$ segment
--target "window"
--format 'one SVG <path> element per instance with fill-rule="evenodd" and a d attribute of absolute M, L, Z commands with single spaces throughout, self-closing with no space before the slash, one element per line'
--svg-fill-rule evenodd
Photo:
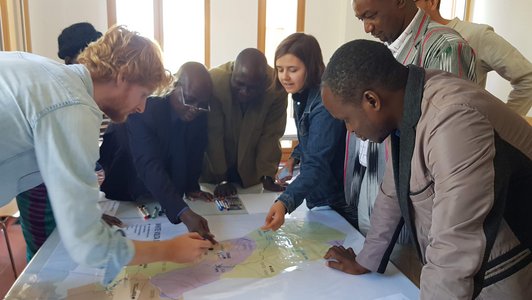
<path fill-rule="evenodd" d="M 259 13 L 258 36 L 257 48 L 265 53 L 269 65 L 273 67 L 275 51 L 280 42 L 292 33 L 304 31 L 305 0 L 259 0 Z M 296 138 L 297 131 L 295 125 L 293 108 L 291 96 L 289 96 L 289 100 L 287 108 L 287 124 L 285 130 L 283 141 L 281 141 L 282 147 L 285 148 Z"/>
<path fill-rule="evenodd" d="M 274 57 L 275 51 L 279 43 L 290 34 L 304 31 L 304 14 L 305 0 L 259 0 L 259 12 L 258 37 L 257 48 L 265 53 L 267 59 L 270 66 L 274 66 Z"/>
<path fill-rule="evenodd" d="M 205 20 L 204 16 L 205 6 L 203 1 L 193 0 L 189 1 L 183 0 L 179 1 L 173 0 L 163 0 L 163 33 L 165 62 L 168 68 L 174 72 L 184 63 L 188 61 L 195 61 L 205 63 Z"/>
<path fill-rule="evenodd" d="M 31 52 L 31 42 L 29 26 L 28 0 L 12 0 L 10 1 L 0 1 L 0 50 L 5 51 L 24 51 Z"/>
<path fill-rule="evenodd" d="M 210 0 L 107 0 L 108 6 L 108 25 L 123 24 L 145 36 L 158 41 L 162 48 L 166 68 L 174 72 L 186 61 L 197 61 L 203 63 L 210 68 Z M 290 34 L 304 30 L 305 0 L 258 0 L 257 48 L 265 53 L 269 64 L 273 66 L 274 52 L 279 43 Z M 287 113 L 289 118 L 286 135 L 294 137 L 295 131 L 291 101 Z M 230 9 L 238 10 L 238 6 Z"/>
<path fill-rule="evenodd" d="M 198 0 L 108 0 L 108 23 L 126 25 L 129 29 L 137 31 L 142 35 L 158 42 L 163 52 L 165 67 L 175 73 L 185 61 L 195 61 L 203 63 L 209 68 L 208 33 L 208 15 L 209 0 L 202 1 Z"/>
<path fill-rule="evenodd" d="M 131 30 L 137 31 L 143 36 L 155 40 L 154 29 L 154 4 L 152 0 L 116 0 L 116 24 L 124 24 Z"/>
<path fill-rule="evenodd" d="M 467 1 L 465 0 L 441 0 L 440 5 L 440 12 L 443 18 L 450 19 L 457 17 L 462 20 L 466 20 L 466 7 Z"/>
<path fill-rule="evenodd" d="M 8 33 L 6 25 L 4 25 L 4 21 L 5 23 L 7 18 L 7 13 L 4 1 L 0 1 L 0 51 L 4 51 L 7 50 L 4 46 L 8 41 L 4 39 L 9 35 L 5 33 Z"/>

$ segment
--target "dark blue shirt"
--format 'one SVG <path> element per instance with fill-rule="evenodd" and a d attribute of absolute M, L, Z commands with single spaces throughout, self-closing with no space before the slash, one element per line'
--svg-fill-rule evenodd
<path fill-rule="evenodd" d="M 207 117 L 205 113 L 201 114 L 191 122 L 184 122 L 180 120 L 167 98 L 148 98 L 144 113 L 131 115 L 125 124 L 111 124 L 105 134 L 103 143 L 100 149 L 100 163 L 105 170 L 106 178 L 101 188 L 108 198 L 119 200 L 134 200 L 141 196 L 149 196 L 159 201 L 172 223 L 178 223 L 180 213 L 188 208 L 183 199 L 185 193 L 201 190 L 198 183 L 207 142 Z"/>
<path fill-rule="evenodd" d="M 287 208 L 288 212 L 292 212 L 306 199 L 308 208 L 327 205 L 334 206 L 345 206 L 343 187 L 343 165 L 345 150 L 345 139 L 346 129 L 344 123 L 332 117 L 323 105 L 319 87 L 315 87 L 301 93 L 293 95 L 294 101 L 294 111 L 299 144 L 292 153 L 292 157 L 300 160 L 300 174 L 287 188 L 283 194 L 279 196 L 279 200 L 283 202 Z"/>

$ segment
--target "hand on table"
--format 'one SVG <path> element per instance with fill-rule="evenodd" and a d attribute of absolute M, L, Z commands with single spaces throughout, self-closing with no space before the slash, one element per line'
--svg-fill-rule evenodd
<path fill-rule="evenodd" d="M 217 243 L 214 239 L 214 235 L 210 231 L 207 220 L 190 209 L 186 209 L 180 216 L 181 221 L 185 224 L 190 232 L 196 232 L 205 239 L 209 240 L 213 245 Z"/>
<path fill-rule="evenodd" d="M 237 194 L 237 190 L 235 186 L 232 184 L 228 182 L 223 181 L 217 185 L 216 186 L 214 190 L 214 196 L 217 197 L 224 198 L 222 197 L 232 196 Z"/>
<path fill-rule="evenodd" d="M 119 218 L 105 214 L 102 214 L 102 215 L 101 219 L 110 226 L 113 226 L 124 227 L 124 224 Z"/>
<path fill-rule="evenodd" d="M 201 200 L 209 202 L 212 202 L 213 200 L 213 194 L 203 191 L 199 190 L 201 191 L 189 192 L 187 193 L 187 197 L 191 199 L 192 200 Z"/>
<path fill-rule="evenodd" d="M 263 188 L 266 190 L 276 192 L 280 192 L 285 190 L 285 188 L 283 185 L 275 183 L 273 178 L 268 176 L 264 176 L 262 179 Z"/>
<path fill-rule="evenodd" d="M 261 230 L 271 230 L 275 231 L 281 227 L 284 223 L 286 211 L 286 208 L 284 204 L 280 201 L 276 201 L 271 207 L 267 215 L 265 220 L 265 224 L 261 227 Z"/>
<path fill-rule="evenodd" d="M 293 158 L 289 158 L 286 162 L 284 167 L 279 170 L 276 175 L 276 182 L 282 185 L 287 184 L 286 182 L 292 179 L 293 175 L 293 171 L 295 164 L 295 159 Z"/>
<path fill-rule="evenodd" d="M 330 260 L 327 263 L 328 266 L 346 273 L 355 275 L 364 274 L 370 272 L 370 271 L 359 264 L 356 260 L 356 255 L 352 248 L 346 248 L 342 246 L 332 246 L 327 252 L 323 258 Z"/>
<path fill-rule="evenodd" d="M 197 232 L 191 232 L 186 234 L 179 236 L 169 241 L 172 245 L 169 249 L 169 256 L 171 261 L 178 263 L 186 263 L 193 262 L 199 260 L 202 256 L 206 252 L 212 247 L 211 241 L 207 240 Z"/>

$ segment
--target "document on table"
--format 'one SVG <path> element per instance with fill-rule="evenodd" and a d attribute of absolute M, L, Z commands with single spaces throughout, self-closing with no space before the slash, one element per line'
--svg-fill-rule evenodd
<path fill-rule="evenodd" d="M 103 201 L 99 201 L 98 204 L 99 207 L 102 212 L 103 213 L 111 216 L 115 216 L 117 211 L 120 204 L 120 202 L 119 201 L 109 200 L 105 200 Z"/>
<path fill-rule="evenodd" d="M 188 231 L 184 224 L 173 224 L 165 217 L 163 218 L 151 219 L 146 221 L 132 222 L 126 222 L 127 227 L 122 228 L 127 237 L 133 240 L 146 241 L 154 241 L 167 240 L 183 234 L 187 233 Z"/>

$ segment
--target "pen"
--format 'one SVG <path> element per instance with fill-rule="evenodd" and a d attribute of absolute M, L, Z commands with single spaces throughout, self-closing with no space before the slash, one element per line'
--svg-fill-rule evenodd
<path fill-rule="evenodd" d="M 153 212 L 151 216 L 152 219 L 155 219 L 158 215 L 159 210 L 158 206 L 155 206 Z"/>
<path fill-rule="evenodd" d="M 140 213 L 145 220 L 149 218 L 150 216 L 146 209 L 144 205 L 137 207 Z"/>
<path fill-rule="evenodd" d="M 203 238 L 210 241 L 212 245 L 218 244 L 217 243 L 214 239 L 209 233 L 206 233 L 202 235 Z M 209 250 L 213 250 L 211 249 L 209 248 Z"/>
<path fill-rule="evenodd" d="M 221 203 L 221 201 L 219 200 L 215 200 L 215 203 L 218 209 L 218 210 L 223 211 L 224 207 Z"/>

